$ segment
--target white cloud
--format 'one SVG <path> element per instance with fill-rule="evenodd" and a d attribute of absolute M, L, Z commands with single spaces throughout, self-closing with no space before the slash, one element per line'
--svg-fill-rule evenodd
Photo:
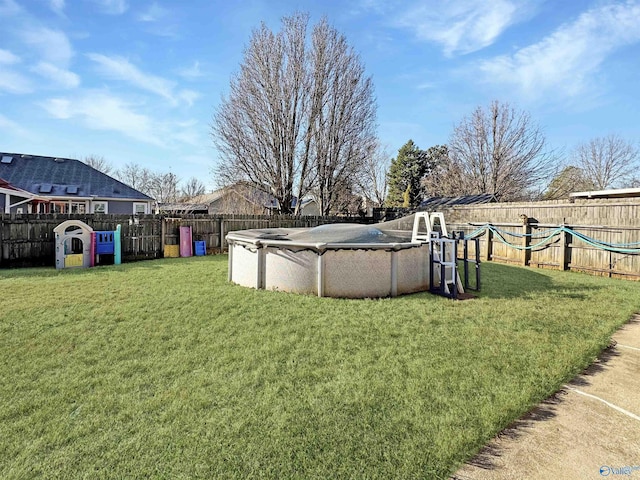
<path fill-rule="evenodd" d="M 515 87 L 520 93 L 532 98 L 552 93 L 573 97 L 583 93 L 592 86 L 593 76 L 611 53 L 624 46 L 640 42 L 640 1 L 629 1 L 624 3 L 618 3 L 601 6 L 587 11 L 579 16 L 573 23 L 564 24 L 553 33 L 538 43 L 523 48 L 511 55 L 503 55 L 480 63 L 479 68 L 489 82 Z"/>
<path fill-rule="evenodd" d="M 64 10 L 65 6 L 65 0 L 51 0 L 49 1 L 50 7 L 54 12 L 58 14 L 62 14 Z"/>
<path fill-rule="evenodd" d="M 8 93 L 17 94 L 25 94 L 33 91 L 32 83 L 29 78 L 19 73 L 8 70 L 2 70 L 0 73 L 0 91 L 4 91 Z"/>
<path fill-rule="evenodd" d="M 59 119 L 68 119 L 72 117 L 72 115 L 70 111 L 71 101 L 67 99 L 59 98 L 53 98 L 55 99 L 50 99 L 43 104 L 43 106 L 52 117 Z"/>
<path fill-rule="evenodd" d="M 101 72 L 105 75 L 111 78 L 124 81 L 141 89 L 155 94 L 168 100 L 175 105 L 180 100 L 191 106 L 196 99 L 200 97 L 200 93 L 190 90 L 182 90 L 176 93 L 174 92 L 175 82 L 170 81 L 158 76 L 146 73 L 142 71 L 128 60 L 122 57 L 116 56 L 107 56 L 102 54 L 93 53 L 87 54 L 88 58 L 98 64 Z"/>
<path fill-rule="evenodd" d="M 187 79 L 195 79 L 203 76 L 204 75 L 201 71 L 200 66 L 200 61 L 195 61 L 192 66 L 182 69 L 177 73 L 181 76 Z"/>
<path fill-rule="evenodd" d="M 20 62 L 20 58 L 11 52 L 7 50 L 0 49 L 0 64 L 6 64 L 4 65 L 13 64 Z"/>
<path fill-rule="evenodd" d="M 203 140 L 199 132 L 192 130 L 185 130 L 181 131 L 172 132 L 171 137 L 172 140 L 178 142 L 189 145 L 193 147 L 198 147 L 203 145 L 203 143 L 207 140 Z"/>
<path fill-rule="evenodd" d="M 54 82 L 58 85 L 64 88 L 74 88 L 78 87 L 80 83 L 80 79 L 78 75 L 68 70 L 58 68 L 58 67 L 52 64 L 44 62 L 41 62 L 32 68 L 32 71 Z"/>
<path fill-rule="evenodd" d="M 202 96 L 201 95 L 201 94 L 195 91 L 189 90 L 182 90 L 178 93 L 178 97 L 185 102 L 188 106 L 192 106 L 195 101 Z"/>
<path fill-rule="evenodd" d="M 52 98 L 42 104 L 43 108 L 54 118 L 65 120 L 78 119 L 85 125 L 91 129 L 113 131 L 142 142 L 160 146 L 164 146 L 160 133 L 150 117 L 136 112 L 132 105 L 119 98 L 104 92 L 92 91 L 72 99 L 66 98 Z"/>
<path fill-rule="evenodd" d="M 98 64 L 102 73 L 112 78 L 125 81 L 144 90 L 154 93 L 173 102 L 175 101 L 173 91 L 174 83 L 160 77 L 144 73 L 126 59 L 118 56 L 109 56 L 93 53 L 86 56 Z"/>
<path fill-rule="evenodd" d="M 63 32 L 45 27 L 29 28 L 21 33 L 22 39 L 29 45 L 36 49 L 44 61 L 65 67 L 66 68 L 74 54 L 71 44 L 67 36 Z"/>
<path fill-rule="evenodd" d="M 126 0 L 96 0 L 102 11 L 107 14 L 118 15 L 125 13 L 128 10 L 129 6 Z"/>
<path fill-rule="evenodd" d="M 422 82 L 416 86 L 416 89 L 421 90 L 423 90 L 432 89 L 436 87 L 436 83 L 434 82 Z"/>
<path fill-rule="evenodd" d="M 138 20 L 144 22 L 155 22 L 167 16 L 169 12 L 169 10 L 158 5 L 159 4 L 155 2 L 149 6 L 149 7 L 146 11 L 139 15 Z"/>
<path fill-rule="evenodd" d="M 23 128 L 23 126 L 16 122 L 11 120 L 5 116 L 0 113 L 0 131 L 3 130 L 9 132 L 15 136 L 21 136 L 26 137 L 31 135 L 27 130 Z"/>
<path fill-rule="evenodd" d="M 415 3 L 407 9 L 403 9 L 403 13 L 394 17 L 396 26 L 412 30 L 418 38 L 440 44 L 443 48 L 445 55 L 449 56 L 455 53 L 464 54 L 476 51 L 491 45 L 509 26 L 521 20 L 527 9 L 520 8 L 519 1 L 509 0 L 464 0 L 450 1 L 432 0 L 425 2 Z"/>

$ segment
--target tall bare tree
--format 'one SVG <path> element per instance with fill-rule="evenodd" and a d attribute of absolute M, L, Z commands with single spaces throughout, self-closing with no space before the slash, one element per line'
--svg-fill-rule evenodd
<path fill-rule="evenodd" d="M 115 172 L 115 177 L 122 182 L 153 198 L 159 203 L 176 202 L 179 195 L 178 185 L 180 180 L 176 175 L 170 172 L 154 172 L 135 163 L 129 163 Z"/>
<path fill-rule="evenodd" d="M 85 156 L 82 160 L 84 163 L 101 172 L 108 175 L 114 172 L 114 168 L 112 164 L 102 156 L 96 155 L 88 155 L 90 156 Z"/>
<path fill-rule="evenodd" d="M 181 186 L 180 193 L 181 199 L 185 201 L 189 201 L 194 198 L 205 193 L 206 189 L 205 184 L 195 177 L 191 177 Z"/>
<path fill-rule="evenodd" d="M 314 27 L 310 60 L 313 76 L 312 90 L 314 94 L 310 119 L 312 136 L 313 155 L 316 178 L 316 196 L 321 213 L 326 216 L 331 212 L 339 191 L 348 187 L 364 171 L 367 158 L 374 154 L 376 143 L 375 133 L 376 107 L 371 78 L 365 75 L 364 67 L 358 56 L 348 44 L 345 37 L 332 27 L 324 19 Z"/>
<path fill-rule="evenodd" d="M 547 151 L 545 138 L 541 130 L 532 120 L 527 112 L 517 110 L 509 104 L 495 101 L 486 108 L 479 107 L 455 127 L 448 145 L 451 164 L 446 171 L 458 178 L 445 180 L 459 188 L 458 194 L 490 193 L 503 200 L 515 200 L 526 196 L 526 192 L 539 188 L 540 182 L 549 178 L 553 170 L 555 159 L 551 152 Z"/>
<path fill-rule="evenodd" d="M 640 155 L 638 150 L 634 145 L 614 133 L 604 137 L 598 137 L 577 146 L 573 153 L 575 163 L 583 171 L 585 178 L 594 184 L 595 188 L 600 190 L 617 186 L 621 187 L 633 185 L 633 180 L 632 176 L 640 166 L 639 161 Z"/>
<path fill-rule="evenodd" d="M 274 196 L 278 201 L 282 212 L 291 211 L 296 174 L 302 163 L 296 154 L 302 137 L 302 125 L 308 97 L 308 75 L 305 67 L 306 57 L 306 34 L 308 15 L 297 15 L 283 20 L 283 31 L 274 34 L 264 23 L 254 32 L 244 55 L 244 59 L 239 73 L 231 79 L 229 96 L 223 99 L 215 115 L 212 130 L 215 142 L 222 156 L 216 172 L 223 183 L 229 184 L 244 180 Z M 298 172 L 302 177 L 306 172 Z"/>
<path fill-rule="evenodd" d="M 147 191 L 146 193 L 160 203 L 176 202 L 178 198 L 178 187 L 179 179 L 174 173 L 169 172 L 167 173 L 156 173 L 151 176 Z"/>
<path fill-rule="evenodd" d="M 120 169 L 115 172 L 115 177 L 122 182 L 148 195 L 151 180 L 154 174 L 148 169 L 141 166 L 135 163 L 127 163 Z"/>
<path fill-rule="evenodd" d="M 291 213 L 293 196 L 302 198 L 313 189 L 324 213 L 329 213 L 335 189 L 342 188 L 346 177 L 360 173 L 364 160 L 371 149 L 375 119 L 375 106 L 371 79 L 364 76 L 364 69 L 359 58 L 347 44 L 346 39 L 323 20 L 314 27 L 310 42 L 307 41 L 308 15 L 299 14 L 283 18 L 281 31 L 275 34 L 264 25 L 254 31 L 238 74 L 232 78 L 228 97 L 224 98 L 214 116 L 212 135 L 222 157 L 215 172 L 224 185 L 244 180 L 278 199 L 281 212 Z"/>
<path fill-rule="evenodd" d="M 357 191 L 361 196 L 365 198 L 367 203 L 371 204 L 375 207 L 382 207 L 387 196 L 388 186 L 388 180 L 387 175 L 390 165 L 390 155 L 387 148 L 377 143 L 372 153 L 365 158 L 364 163 L 363 171 L 357 180 Z"/>

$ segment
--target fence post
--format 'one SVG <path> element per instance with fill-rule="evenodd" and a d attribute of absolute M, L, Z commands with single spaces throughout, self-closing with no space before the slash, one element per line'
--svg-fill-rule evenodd
<path fill-rule="evenodd" d="M 162 254 L 160 255 L 164 256 L 165 245 L 166 225 L 166 219 L 163 215 L 161 218 L 161 243 L 160 245 Z"/>
<path fill-rule="evenodd" d="M 569 265 L 571 256 L 571 249 L 570 245 L 571 241 L 571 234 L 564 229 L 565 225 L 563 223 L 563 229 L 560 236 L 560 264 L 559 269 L 563 271 L 569 269 Z"/>
<path fill-rule="evenodd" d="M 224 254 L 224 220 L 222 217 L 220 220 L 220 228 L 219 233 L 220 237 L 219 242 L 220 240 L 220 254 Z"/>
<path fill-rule="evenodd" d="M 222 246 L 220 242 L 220 234 L 222 222 L 222 218 L 219 214 L 216 218 L 216 232 L 217 236 L 216 241 L 217 243 L 218 241 L 219 253 L 222 254 Z M 216 245 L 212 245 L 213 248 Z"/>
<path fill-rule="evenodd" d="M 523 221 L 523 226 L 522 231 L 523 235 L 522 240 L 522 244 L 523 248 L 522 253 L 522 265 L 527 267 L 530 263 L 531 255 L 531 250 L 528 248 L 530 244 L 531 236 L 530 238 L 531 230 L 531 226 L 529 223 L 529 219 L 524 213 L 521 217 Z"/>
<path fill-rule="evenodd" d="M 488 226 L 486 229 L 486 242 L 484 254 L 483 259 L 485 261 L 491 261 L 492 257 L 493 232 Z"/>

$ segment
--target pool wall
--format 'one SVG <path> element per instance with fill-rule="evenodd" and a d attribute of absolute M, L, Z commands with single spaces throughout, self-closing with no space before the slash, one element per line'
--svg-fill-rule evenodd
<path fill-rule="evenodd" d="M 341 298 L 361 298 L 394 296 L 428 290 L 429 245 L 422 243 L 396 243 L 350 244 L 340 243 L 294 244 L 288 241 L 262 240 L 244 237 L 240 231 L 227 236 L 229 247 L 229 280 L 237 284 L 258 289 L 276 290 Z"/>

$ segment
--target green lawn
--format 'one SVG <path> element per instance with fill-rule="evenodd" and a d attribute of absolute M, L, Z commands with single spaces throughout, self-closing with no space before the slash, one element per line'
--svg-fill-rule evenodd
<path fill-rule="evenodd" d="M 226 256 L 153 261 L 74 271 L 42 269 L 0 271 L 0 479 L 62 478 L 446 478 L 490 438 L 589 364 L 607 343 L 612 332 L 640 308 L 640 283 L 483 263 L 483 295 L 475 301 L 455 302 L 425 293 L 383 300 L 338 300 L 248 289 L 226 283 Z"/>

